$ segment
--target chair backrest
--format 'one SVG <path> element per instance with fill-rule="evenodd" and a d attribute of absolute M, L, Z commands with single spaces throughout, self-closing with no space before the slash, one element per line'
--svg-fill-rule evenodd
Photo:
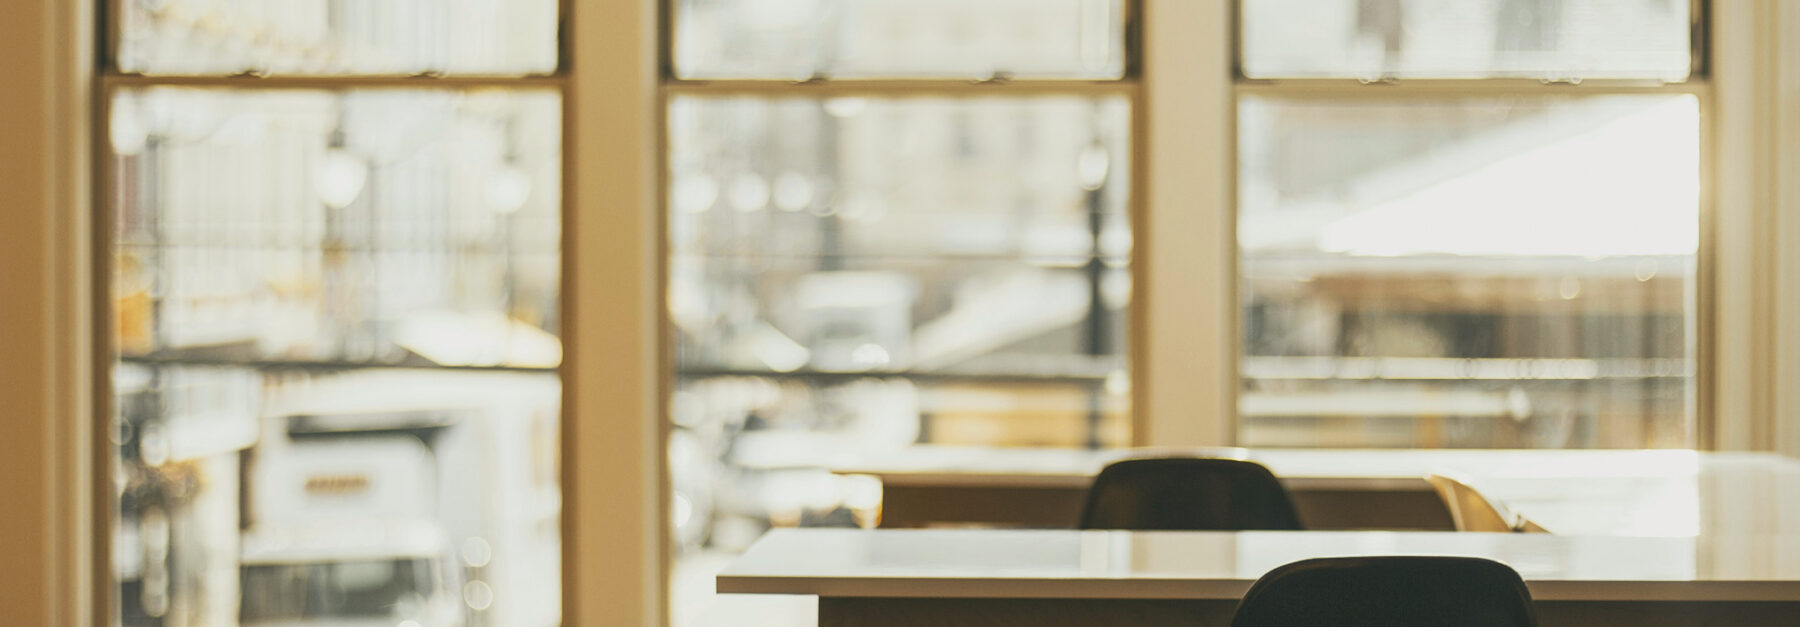
<path fill-rule="evenodd" d="M 1101 470 L 1090 488 L 1079 526 L 1083 529 L 1165 530 L 1295 530 L 1303 528 L 1286 490 L 1267 468 L 1249 461 L 1205 458 L 1151 458 L 1120 460 Z"/>
<path fill-rule="evenodd" d="M 1446 475 L 1432 474 L 1425 479 L 1436 491 L 1446 506 L 1458 531 L 1548 533 L 1546 529 L 1536 523 L 1510 511 L 1502 505 L 1489 500 L 1467 483 Z"/>
<path fill-rule="evenodd" d="M 1514 530 L 1513 519 L 1469 485 L 1449 476 L 1434 474 L 1426 476 L 1426 481 L 1433 487 L 1448 509 L 1455 527 L 1459 531 L 1490 532 L 1510 532 Z"/>
<path fill-rule="evenodd" d="M 1529 592 L 1515 570 L 1501 563 L 1481 558 L 1396 556 L 1310 559 L 1285 565 L 1261 577 L 1240 602 L 1230 627 L 1536 627 L 1537 621 Z"/>

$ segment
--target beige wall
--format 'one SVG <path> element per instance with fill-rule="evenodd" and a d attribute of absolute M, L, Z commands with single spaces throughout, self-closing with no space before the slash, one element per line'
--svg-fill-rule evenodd
<path fill-rule="evenodd" d="M 65 625 L 85 622 L 90 605 L 81 595 L 91 526 L 84 499 L 74 497 L 89 483 L 85 456 L 87 368 L 85 229 L 85 128 L 86 95 L 80 90 L 88 41 L 59 34 L 85 31 L 75 27 L 88 3 L 59 0 L 25 0 L 8 3 L 0 34 L 0 114 L 0 272 L 0 396 L 4 409 L 4 435 L 0 437 L 0 502 L 0 554 L 8 557 L 0 572 L 0 623 L 11 625 Z"/>
<path fill-rule="evenodd" d="M 1777 117 L 1772 135 L 1780 150 L 1773 173 L 1778 185 L 1775 197 L 1777 252 L 1776 267 L 1777 311 L 1774 385 L 1780 392 L 1773 409 L 1778 452 L 1800 458 L 1800 3 L 1786 2 L 1779 6 L 1775 22 L 1777 47 L 1772 53 L 1777 62 L 1773 108 Z"/>
<path fill-rule="evenodd" d="M 9 624 L 47 623 L 49 608 L 39 576 L 50 567 L 51 555 L 45 541 L 50 535 L 49 518 L 40 513 L 51 504 L 50 485 L 43 476 L 48 467 L 49 423 L 45 419 L 52 408 L 43 367 L 53 362 L 43 335 L 50 327 L 51 313 L 41 300 L 52 277 L 47 269 L 47 208 L 51 200 L 43 184 L 49 178 L 48 165 L 39 158 L 47 138 L 40 127 L 48 116 L 42 67 L 29 63 L 0 64 L 0 80 L 11 87 L 0 92 L 0 189 L 7 190 L 0 219 L 6 226 L 0 232 L 0 313 L 0 391 L 0 397 L 7 400 L 6 438 L 0 438 L 0 479 L 9 498 L 9 512 L 0 518 L 0 552 L 12 556 L 20 568 L 0 569 L 0 605 Z M 4 58 L 29 60 L 41 57 L 41 39 L 19 27 L 32 23 L 29 19 L 0 23 L 0 53 Z"/>

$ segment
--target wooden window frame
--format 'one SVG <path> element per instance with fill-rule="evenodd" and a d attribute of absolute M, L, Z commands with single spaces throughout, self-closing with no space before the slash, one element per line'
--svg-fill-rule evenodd
<path fill-rule="evenodd" d="M 649 0 L 605 0 L 583 4 L 565 20 L 571 88 L 565 101 L 566 165 L 565 305 L 572 321 L 564 374 L 564 618 L 569 625 L 664 625 L 666 560 L 663 394 L 668 388 L 660 293 L 658 24 L 660 3 Z M 93 232 L 94 10 L 87 2 L 32 0 L 15 4 L 0 29 L 0 54 L 20 61 L 0 66 L 0 108 L 13 132 L 0 151 L 0 185 L 8 190 L 7 229 L 0 229 L 0 290 L 15 296 L 0 300 L 0 394 L 11 410 L 9 437 L 0 441 L 0 468 L 14 512 L 36 513 L 0 517 L 0 548 L 16 559 L 0 575 L 0 603 L 10 624 L 105 625 L 110 565 L 95 511 L 109 496 L 96 484 L 98 352 Z M 1138 222 L 1133 350 L 1135 438 L 1141 444 L 1229 444 L 1236 395 L 1235 274 L 1229 145 L 1230 51 L 1220 46 L 1231 15 L 1226 0 L 1144 0 L 1144 39 L 1138 118 L 1149 142 L 1136 144 L 1136 195 L 1145 199 Z M 1718 0 L 1711 8 L 1714 105 L 1704 121 L 1714 132 L 1703 175 L 1705 232 L 1719 258 L 1703 260 L 1703 272 L 1719 278 L 1704 333 L 1724 336 L 1700 367 L 1718 371 L 1711 402 L 1701 404 L 1703 449 L 1774 450 L 1800 456 L 1800 393 L 1786 390 L 1800 371 L 1800 117 L 1800 10 L 1780 0 Z"/>

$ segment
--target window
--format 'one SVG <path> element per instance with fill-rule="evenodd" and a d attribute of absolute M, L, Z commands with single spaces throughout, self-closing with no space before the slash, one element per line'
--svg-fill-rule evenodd
<path fill-rule="evenodd" d="M 112 368 L 113 620 L 122 625 L 317 624 L 377 620 L 385 624 L 550 626 L 560 623 L 560 417 L 563 80 L 556 66 L 558 17 L 554 0 L 463 2 L 216 1 L 180 3 L 121 0 L 112 5 L 118 33 L 103 75 L 106 114 L 102 209 L 111 256 Z"/>
<path fill-rule="evenodd" d="M 1359 79 L 1473 79 L 1516 78 L 1534 80 L 1633 79 L 1681 82 L 1689 78 L 1691 67 L 1692 0 L 1241 0 L 1242 71 L 1250 79 L 1342 78 Z"/>
<path fill-rule="evenodd" d="M 1692 447 L 1695 435 L 1696 266 L 1699 240 L 1701 109 L 1706 92 L 1690 33 L 1695 14 L 1688 1 L 1496 0 L 1492 2 L 1372 0 L 1308 3 L 1304 12 L 1287 0 L 1244 0 L 1241 6 L 1241 73 L 1237 93 L 1241 375 L 1239 443 L 1252 446 L 1560 448 Z"/>
<path fill-rule="evenodd" d="M 1122 25 L 1126 8 L 1123 0 L 984 0 L 976 3 L 953 0 L 802 0 L 771 2 L 759 0 L 670 0 L 676 7 L 672 52 L 675 74 L 682 79 L 743 78 L 747 79 L 870 78 L 962 79 L 1004 77 L 1047 79 L 1116 79 L 1124 74 L 1126 56 Z"/>
<path fill-rule="evenodd" d="M 880 486 L 828 472 L 835 459 L 920 444 L 1091 447 L 1130 443 L 1128 337 L 1131 295 L 1134 80 L 1127 71 L 1126 3 L 1115 0 L 944 2 L 862 0 L 766 3 L 726 0 L 673 2 L 672 73 L 665 81 L 668 314 L 675 340 L 670 459 L 676 563 L 673 601 L 677 626 L 704 603 L 716 568 L 771 526 L 874 524 Z"/>

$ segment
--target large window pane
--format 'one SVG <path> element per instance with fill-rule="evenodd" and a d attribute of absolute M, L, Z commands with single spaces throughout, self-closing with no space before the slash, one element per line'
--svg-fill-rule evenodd
<path fill-rule="evenodd" d="M 1026 259 L 1045 265 L 1080 265 L 1096 254 L 1123 263 L 1131 246 L 1125 206 L 1127 106 L 1123 99 L 1060 97 L 1033 99 L 876 99 L 845 97 L 825 99 L 679 99 L 670 107 L 671 244 L 676 254 L 721 257 L 896 257 Z"/>
<path fill-rule="evenodd" d="M 122 625 L 331 624 L 556 625 L 560 618 L 559 377 L 560 103 L 556 93 L 529 91 L 229 91 L 156 88 L 120 90 L 110 102 L 110 195 L 114 231 L 115 419 L 113 432 L 117 534 L 112 550 Z"/>
<path fill-rule="evenodd" d="M 1692 446 L 1693 285 L 1698 226 L 1698 107 L 1692 95 L 1567 98 L 1494 98 L 1435 101 L 1244 99 L 1240 105 L 1241 170 L 1239 229 L 1243 331 L 1242 443 L 1253 446 L 1680 447 Z"/>
<path fill-rule="evenodd" d="M 1123 99 L 786 100 L 684 98 L 673 103 L 670 114 L 671 315 L 681 333 L 677 344 L 680 364 L 784 369 L 932 371 L 1008 355 L 1113 362 L 1123 342 L 1114 337 L 1115 312 L 1129 300 L 1128 264 L 1131 240 L 1125 208 L 1127 112 Z M 806 352 L 787 369 L 771 365 L 746 341 L 766 326 Z M 857 361 L 830 346 L 860 338 L 887 358 Z M 1083 324 L 1091 316 L 1108 322 L 1089 330 Z"/>
<path fill-rule="evenodd" d="M 343 361 L 363 363 L 552 367 L 560 363 L 557 313 L 560 236 L 558 96 L 547 92 L 228 92 L 158 89 L 123 92 L 112 104 L 110 137 L 116 153 L 119 349 L 131 358 L 223 357 L 237 359 Z"/>
<path fill-rule="evenodd" d="M 1123 74 L 1124 0 L 681 0 L 675 4 L 674 62 L 677 75 L 688 78 L 915 77 L 984 78 L 996 76 L 1084 78 L 1114 78 Z"/>
<path fill-rule="evenodd" d="M 214 75 L 247 72 L 311 75 L 379 74 L 383 75 L 431 73 L 501 75 L 545 74 L 555 71 L 558 57 L 557 0 L 115 0 L 119 5 L 117 66 L 124 72 L 176 75 Z"/>
<path fill-rule="evenodd" d="M 1129 380 L 1125 350 L 1130 302 L 1129 107 L 1125 98 L 1057 96 L 1024 98 L 675 98 L 669 109 L 669 310 L 676 337 L 676 376 L 670 456 L 678 556 L 674 606 L 678 613 L 702 606 L 707 575 L 770 526 L 874 524 L 880 486 L 828 473 L 833 459 L 917 443 L 1084 447 L 1129 443 Z"/>
<path fill-rule="evenodd" d="M 1617 78 L 1681 81 L 1690 72 L 1690 0 L 1242 0 L 1243 69 L 1251 78 L 1326 77 L 1369 79 L 1396 78 L 1480 78 L 1513 77 L 1554 80 Z"/>

